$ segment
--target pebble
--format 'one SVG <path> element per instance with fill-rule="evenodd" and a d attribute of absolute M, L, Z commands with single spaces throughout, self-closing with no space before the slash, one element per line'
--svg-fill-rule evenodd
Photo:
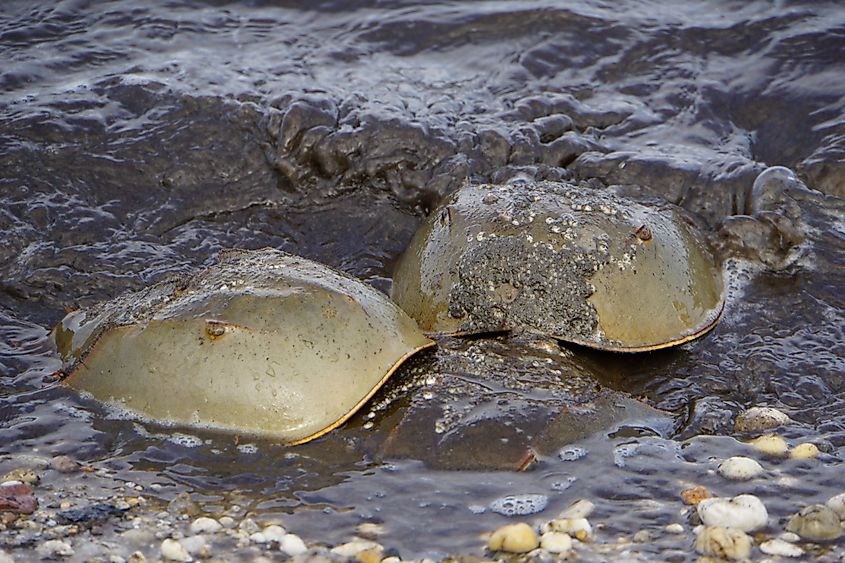
<path fill-rule="evenodd" d="M 719 473 L 724 477 L 731 480 L 748 480 L 760 475 L 765 470 L 757 461 L 747 457 L 741 456 L 734 456 L 721 463 L 718 469 Z"/>
<path fill-rule="evenodd" d="M 185 514 L 189 516 L 195 516 L 201 513 L 200 507 L 195 503 L 188 492 L 182 492 L 173 499 L 168 504 L 167 510 L 170 514 L 179 515 Z"/>
<path fill-rule="evenodd" d="M 270 525 L 265 527 L 262 533 L 264 535 L 268 542 L 275 542 L 280 543 L 286 534 L 286 530 L 282 527 L 278 525 Z"/>
<path fill-rule="evenodd" d="M 217 520 L 224 528 L 230 529 L 235 527 L 236 523 L 232 517 L 228 516 L 223 516 Z"/>
<path fill-rule="evenodd" d="M 595 505 L 591 501 L 584 499 L 580 499 L 572 504 L 561 512 L 558 516 L 559 519 L 586 518 L 593 512 Z"/>
<path fill-rule="evenodd" d="M 708 526 L 703 528 L 696 538 L 695 545 L 696 551 L 706 556 L 711 556 L 724 559 L 740 560 L 749 558 L 752 550 L 752 540 L 746 533 L 740 530 L 715 526 Z"/>
<path fill-rule="evenodd" d="M 786 557 L 800 557 L 804 555 L 804 550 L 799 547 L 781 539 L 771 539 L 759 545 L 760 549 L 763 554 Z"/>
<path fill-rule="evenodd" d="M 706 499 L 700 502 L 697 507 L 698 514 L 705 526 L 716 527 L 732 528 L 746 532 L 757 530 L 767 526 L 768 514 L 765 506 L 759 498 L 753 495 L 744 494 L 731 498 L 716 498 Z"/>
<path fill-rule="evenodd" d="M 800 460 L 812 459 L 817 457 L 820 452 L 817 446 L 811 443 L 803 443 L 794 447 L 789 454 L 791 459 Z"/>
<path fill-rule="evenodd" d="M 739 415 L 735 422 L 735 430 L 738 432 L 756 432 L 773 429 L 790 422 L 790 418 L 784 413 L 777 409 L 769 407 L 752 407 Z"/>
<path fill-rule="evenodd" d="M 246 518 L 241 521 L 238 527 L 240 530 L 247 534 L 253 534 L 259 532 L 260 530 L 259 526 L 250 518 Z"/>
<path fill-rule="evenodd" d="M 4 551 L 0 549 L 0 563 L 14 563 L 14 561 L 13 557 Z"/>
<path fill-rule="evenodd" d="M 186 551 L 191 555 L 201 558 L 206 558 L 210 556 L 210 550 L 206 538 L 200 535 L 195 535 L 182 539 L 180 542 Z"/>
<path fill-rule="evenodd" d="M 749 441 L 748 444 L 749 445 L 762 454 L 773 456 L 780 456 L 785 455 L 788 451 L 789 447 L 786 441 L 778 435 L 774 434 L 767 434 Z"/>
<path fill-rule="evenodd" d="M 382 549 L 381 545 L 375 542 L 364 540 L 357 540 L 342 544 L 331 549 L 331 553 L 349 558 L 354 558 L 364 551 L 375 549 Z"/>
<path fill-rule="evenodd" d="M 543 531 L 554 531 L 567 533 L 581 541 L 586 541 L 592 534 L 592 528 L 590 522 L 585 518 L 561 518 L 550 521 L 543 527 Z"/>
<path fill-rule="evenodd" d="M 182 562 L 190 562 L 192 559 L 187 551 L 179 541 L 172 539 L 165 539 L 160 546 L 160 550 L 162 557 L 166 560 Z"/>
<path fill-rule="evenodd" d="M 214 533 L 220 530 L 223 526 L 216 520 L 209 517 L 200 517 L 193 521 L 190 526 L 190 530 L 193 534 Z"/>
<path fill-rule="evenodd" d="M 282 539 L 280 543 L 280 550 L 289 556 L 294 557 L 303 554 L 308 551 L 308 549 L 303 540 L 298 536 L 294 534 L 286 534 Z"/>
<path fill-rule="evenodd" d="M 356 529 L 357 534 L 366 539 L 374 539 L 384 534 L 386 530 L 382 524 L 370 522 L 365 522 L 358 525 Z"/>
<path fill-rule="evenodd" d="M 135 551 L 128 557 L 127 563 L 144 563 L 147 561 L 145 555 L 140 551 Z"/>
<path fill-rule="evenodd" d="M 651 536 L 649 530 L 640 530 L 634 534 L 632 538 L 633 542 L 638 543 L 646 543 L 651 540 Z"/>
<path fill-rule="evenodd" d="M 49 540 L 37 546 L 36 550 L 38 554 L 45 558 L 66 557 L 72 556 L 75 553 L 70 544 L 66 542 L 58 540 Z"/>
<path fill-rule="evenodd" d="M 698 505 L 704 499 L 712 498 L 712 495 L 707 488 L 702 486 L 698 486 L 683 490 L 679 495 L 684 503 L 684 504 L 694 506 Z"/>
<path fill-rule="evenodd" d="M 559 554 L 569 552 L 572 548 L 572 539 L 567 533 L 551 531 L 543 534 L 540 539 L 540 547 L 549 552 Z"/>
<path fill-rule="evenodd" d="M 0 483 L 8 481 L 19 481 L 27 485 L 33 486 L 38 484 L 40 480 L 40 476 L 33 470 L 28 468 L 20 468 L 8 472 L 0 478 Z"/>
<path fill-rule="evenodd" d="M 828 506 L 815 504 L 805 507 L 790 519 L 786 527 L 788 531 L 796 533 L 803 539 L 813 541 L 823 541 L 836 539 L 842 535 L 843 531 L 839 518 L 836 512 Z"/>
<path fill-rule="evenodd" d="M 791 543 L 797 543 L 802 539 L 798 535 L 793 532 L 784 532 L 778 535 L 778 539 Z"/>
<path fill-rule="evenodd" d="M 526 553 L 538 547 L 539 543 L 539 539 L 534 529 L 526 523 L 517 523 L 504 526 L 495 531 L 491 536 L 488 543 L 488 549 L 491 551 L 503 551 L 513 553 Z"/>
<path fill-rule="evenodd" d="M 829 499 L 825 504 L 835 512 L 836 512 L 840 519 L 845 520 L 845 493 L 842 493 Z"/>
<path fill-rule="evenodd" d="M 33 490 L 30 486 L 20 481 L 7 481 L 0 484 L 0 512 L 6 511 L 19 514 L 32 514 L 38 507 L 38 502 L 34 495 Z"/>
<path fill-rule="evenodd" d="M 665 529 L 666 532 L 674 534 L 681 534 L 685 532 L 683 525 L 677 523 L 673 523 L 666 526 Z"/>
<path fill-rule="evenodd" d="M 77 461 L 66 455 L 61 455 L 54 457 L 51 461 L 50 466 L 52 469 L 61 473 L 74 473 L 81 470 L 81 466 Z"/>

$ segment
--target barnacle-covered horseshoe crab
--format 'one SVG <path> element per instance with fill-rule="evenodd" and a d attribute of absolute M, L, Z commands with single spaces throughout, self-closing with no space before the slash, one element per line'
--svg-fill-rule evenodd
<path fill-rule="evenodd" d="M 71 313 L 53 330 L 52 337 L 64 363 L 67 383 L 103 401 L 115 403 L 131 411 L 159 421 L 207 427 L 268 436 L 292 444 L 311 440 L 338 426 L 368 400 L 409 356 L 434 344 L 420 332 L 414 321 L 376 290 L 359 281 L 323 265 L 276 250 L 266 249 L 259 251 L 229 251 L 222 254 L 219 263 L 185 282 L 164 282 L 90 310 Z"/>
<path fill-rule="evenodd" d="M 652 350 L 683 343 L 704 334 L 718 322 L 724 303 L 722 271 L 678 207 L 666 204 L 654 209 L 611 193 L 564 183 L 543 182 L 511 185 L 465 185 L 433 212 L 415 236 L 395 270 L 392 297 L 425 331 L 453 335 L 530 328 L 561 340 L 601 349 L 628 352 Z"/>

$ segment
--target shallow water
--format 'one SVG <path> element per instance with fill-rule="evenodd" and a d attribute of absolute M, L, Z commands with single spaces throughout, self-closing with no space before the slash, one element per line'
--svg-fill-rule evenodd
<path fill-rule="evenodd" d="M 540 522 L 580 497 L 594 499 L 605 539 L 678 520 L 677 492 L 689 484 L 705 484 L 725 495 L 751 491 L 764 498 L 775 523 L 809 503 L 842 491 L 841 468 L 845 438 L 845 102 L 842 91 L 845 14 L 835 2 L 692 2 L 672 8 L 646 1 L 582 2 L 564 9 L 551 2 L 324 2 L 133 2 L 6 2 L 0 14 L 0 338 L 0 462 L 5 472 L 23 454 L 70 454 L 130 482 L 161 485 L 162 500 L 189 489 L 222 506 L 236 499 L 261 516 L 284 513 L 286 526 L 310 539 L 334 543 L 347 540 L 361 521 L 385 521 L 389 533 L 382 541 L 406 557 L 481 551 L 480 533 L 508 520 L 482 507 L 507 494 L 547 494 L 549 506 L 528 520 Z M 221 249 L 273 246 L 336 266 L 388 291 L 391 269 L 426 211 L 467 179 L 490 182 L 525 179 L 593 179 L 639 197 L 660 196 L 693 212 L 729 263 L 730 299 L 722 323 L 704 339 L 673 351 L 623 358 L 576 349 L 561 354 L 559 376 L 525 362 L 533 353 L 507 343 L 489 344 L 513 376 L 551 381 L 552 391 L 533 396 L 529 389 L 462 391 L 490 433 L 445 450 L 458 459 L 505 428 L 535 430 L 545 414 L 574 380 L 625 392 L 669 413 L 670 423 L 609 435 L 607 429 L 578 443 L 590 453 L 577 461 L 562 461 L 552 447 L 529 472 L 438 469 L 433 452 L 385 453 L 376 437 L 433 396 L 449 401 L 442 379 L 429 383 L 408 369 L 396 389 L 380 396 L 371 431 L 363 413 L 323 441 L 289 450 L 261 440 L 246 448 L 229 437 L 129 420 L 42 378 L 60 366 L 45 343 L 48 329 L 70 309 L 94 303 L 210 262 Z M 771 462 L 772 479 L 736 485 L 708 472 L 723 458 L 746 449 L 730 437 L 736 413 L 758 403 L 783 409 L 796 421 L 784 431 L 790 441 L 814 440 L 827 452 L 816 462 Z M 786 190 L 749 195 L 757 174 L 775 164 L 795 169 L 801 179 Z M 692 552 L 677 538 L 640 547 L 653 557 Z M 436 362 L 421 371 L 479 377 L 469 365 L 447 372 Z"/>

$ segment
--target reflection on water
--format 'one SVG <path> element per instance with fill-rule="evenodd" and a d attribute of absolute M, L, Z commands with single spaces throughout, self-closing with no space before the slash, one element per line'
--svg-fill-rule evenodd
<path fill-rule="evenodd" d="M 480 508 L 507 494 L 548 494 L 550 516 L 576 498 L 599 499 L 609 535 L 672 522 L 673 509 L 653 507 L 651 500 L 673 501 L 685 481 L 716 486 L 723 495 L 749 491 L 763 496 L 776 519 L 837 491 L 838 459 L 845 444 L 845 293 L 842 282 L 845 244 L 845 101 L 840 92 L 845 15 L 835 2 L 723 2 L 657 8 L 647 1 L 582 2 L 564 9 L 549 2 L 354 3 L 258 2 L 6 2 L 0 18 L 0 234 L 0 464 L 32 452 L 74 455 L 135 483 L 160 485 L 162 499 L 186 489 L 200 491 L 213 503 L 236 497 L 260 514 L 291 513 L 284 521 L 305 536 L 342 542 L 359 521 L 389 522 L 387 540 L 405 555 L 476 550 L 478 533 L 502 522 L 505 517 Z M 731 298 L 722 323 L 707 338 L 675 350 L 628 358 L 574 349 L 552 359 L 564 366 L 555 376 L 545 362 L 523 364 L 534 352 L 510 354 L 481 343 L 478 358 L 497 358 L 515 381 L 551 381 L 566 393 L 572 381 L 589 382 L 565 400 L 579 402 L 598 388 L 644 398 L 672 423 L 582 439 L 587 456 L 564 462 L 551 447 L 531 471 L 449 471 L 430 450 L 383 449 L 382 434 L 398 428 L 421 428 L 428 448 L 466 457 L 486 439 L 455 420 L 459 443 L 423 425 L 429 393 L 442 408 L 462 404 L 489 429 L 532 437 L 560 396 L 531 396 L 532 390 L 449 386 L 453 375 L 473 384 L 482 373 L 448 361 L 409 371 L 375 411 L 371 430 L 364 412 L 324 441 L 289 450 L 261 441 L 235 444 L 231 436 L 191 432 L 120 419 L 93 401 L 42 380 L 60 366 L 46 345 L 46 332 L 69 309 L 87 305 L 210 262 L 222 248 L 274 246 L 337 266 L 387 291 L 393 265 L 425 213 L 468 178 L 475 181 L 594 178 L 640 195 L 664 197 L 696 213 L 725 252 L 746 260 L 729 264 Z M 706 472 L 713 459 L 744 450 L 729 435 L 738 410 L 758 403 L 781 408 L 794 419 L 786 438 L 815 440 L 830 454 L 811 471 L 788 459 L 773 465 L 801 476 L 798 483 L 725 484 Z M 773 164 L 795 168 L 804 184 L 777 196 L 773 211 L 741 219 L 756 175 Z M 647 548 L 654 557 L 670 548 L 657 541 Z"/>

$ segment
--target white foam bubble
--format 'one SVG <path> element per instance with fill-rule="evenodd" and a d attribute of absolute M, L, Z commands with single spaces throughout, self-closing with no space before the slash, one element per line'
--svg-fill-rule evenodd
<path fill-rule="evenodd" d="M 536 513 L 545 509 L 548 503 L 548 496 L 541 494 L 524 494 L 520 495 L 509 495 L 495 500 L 488 505 L 492 511 L 506 516 L 522 516 Z"/>

